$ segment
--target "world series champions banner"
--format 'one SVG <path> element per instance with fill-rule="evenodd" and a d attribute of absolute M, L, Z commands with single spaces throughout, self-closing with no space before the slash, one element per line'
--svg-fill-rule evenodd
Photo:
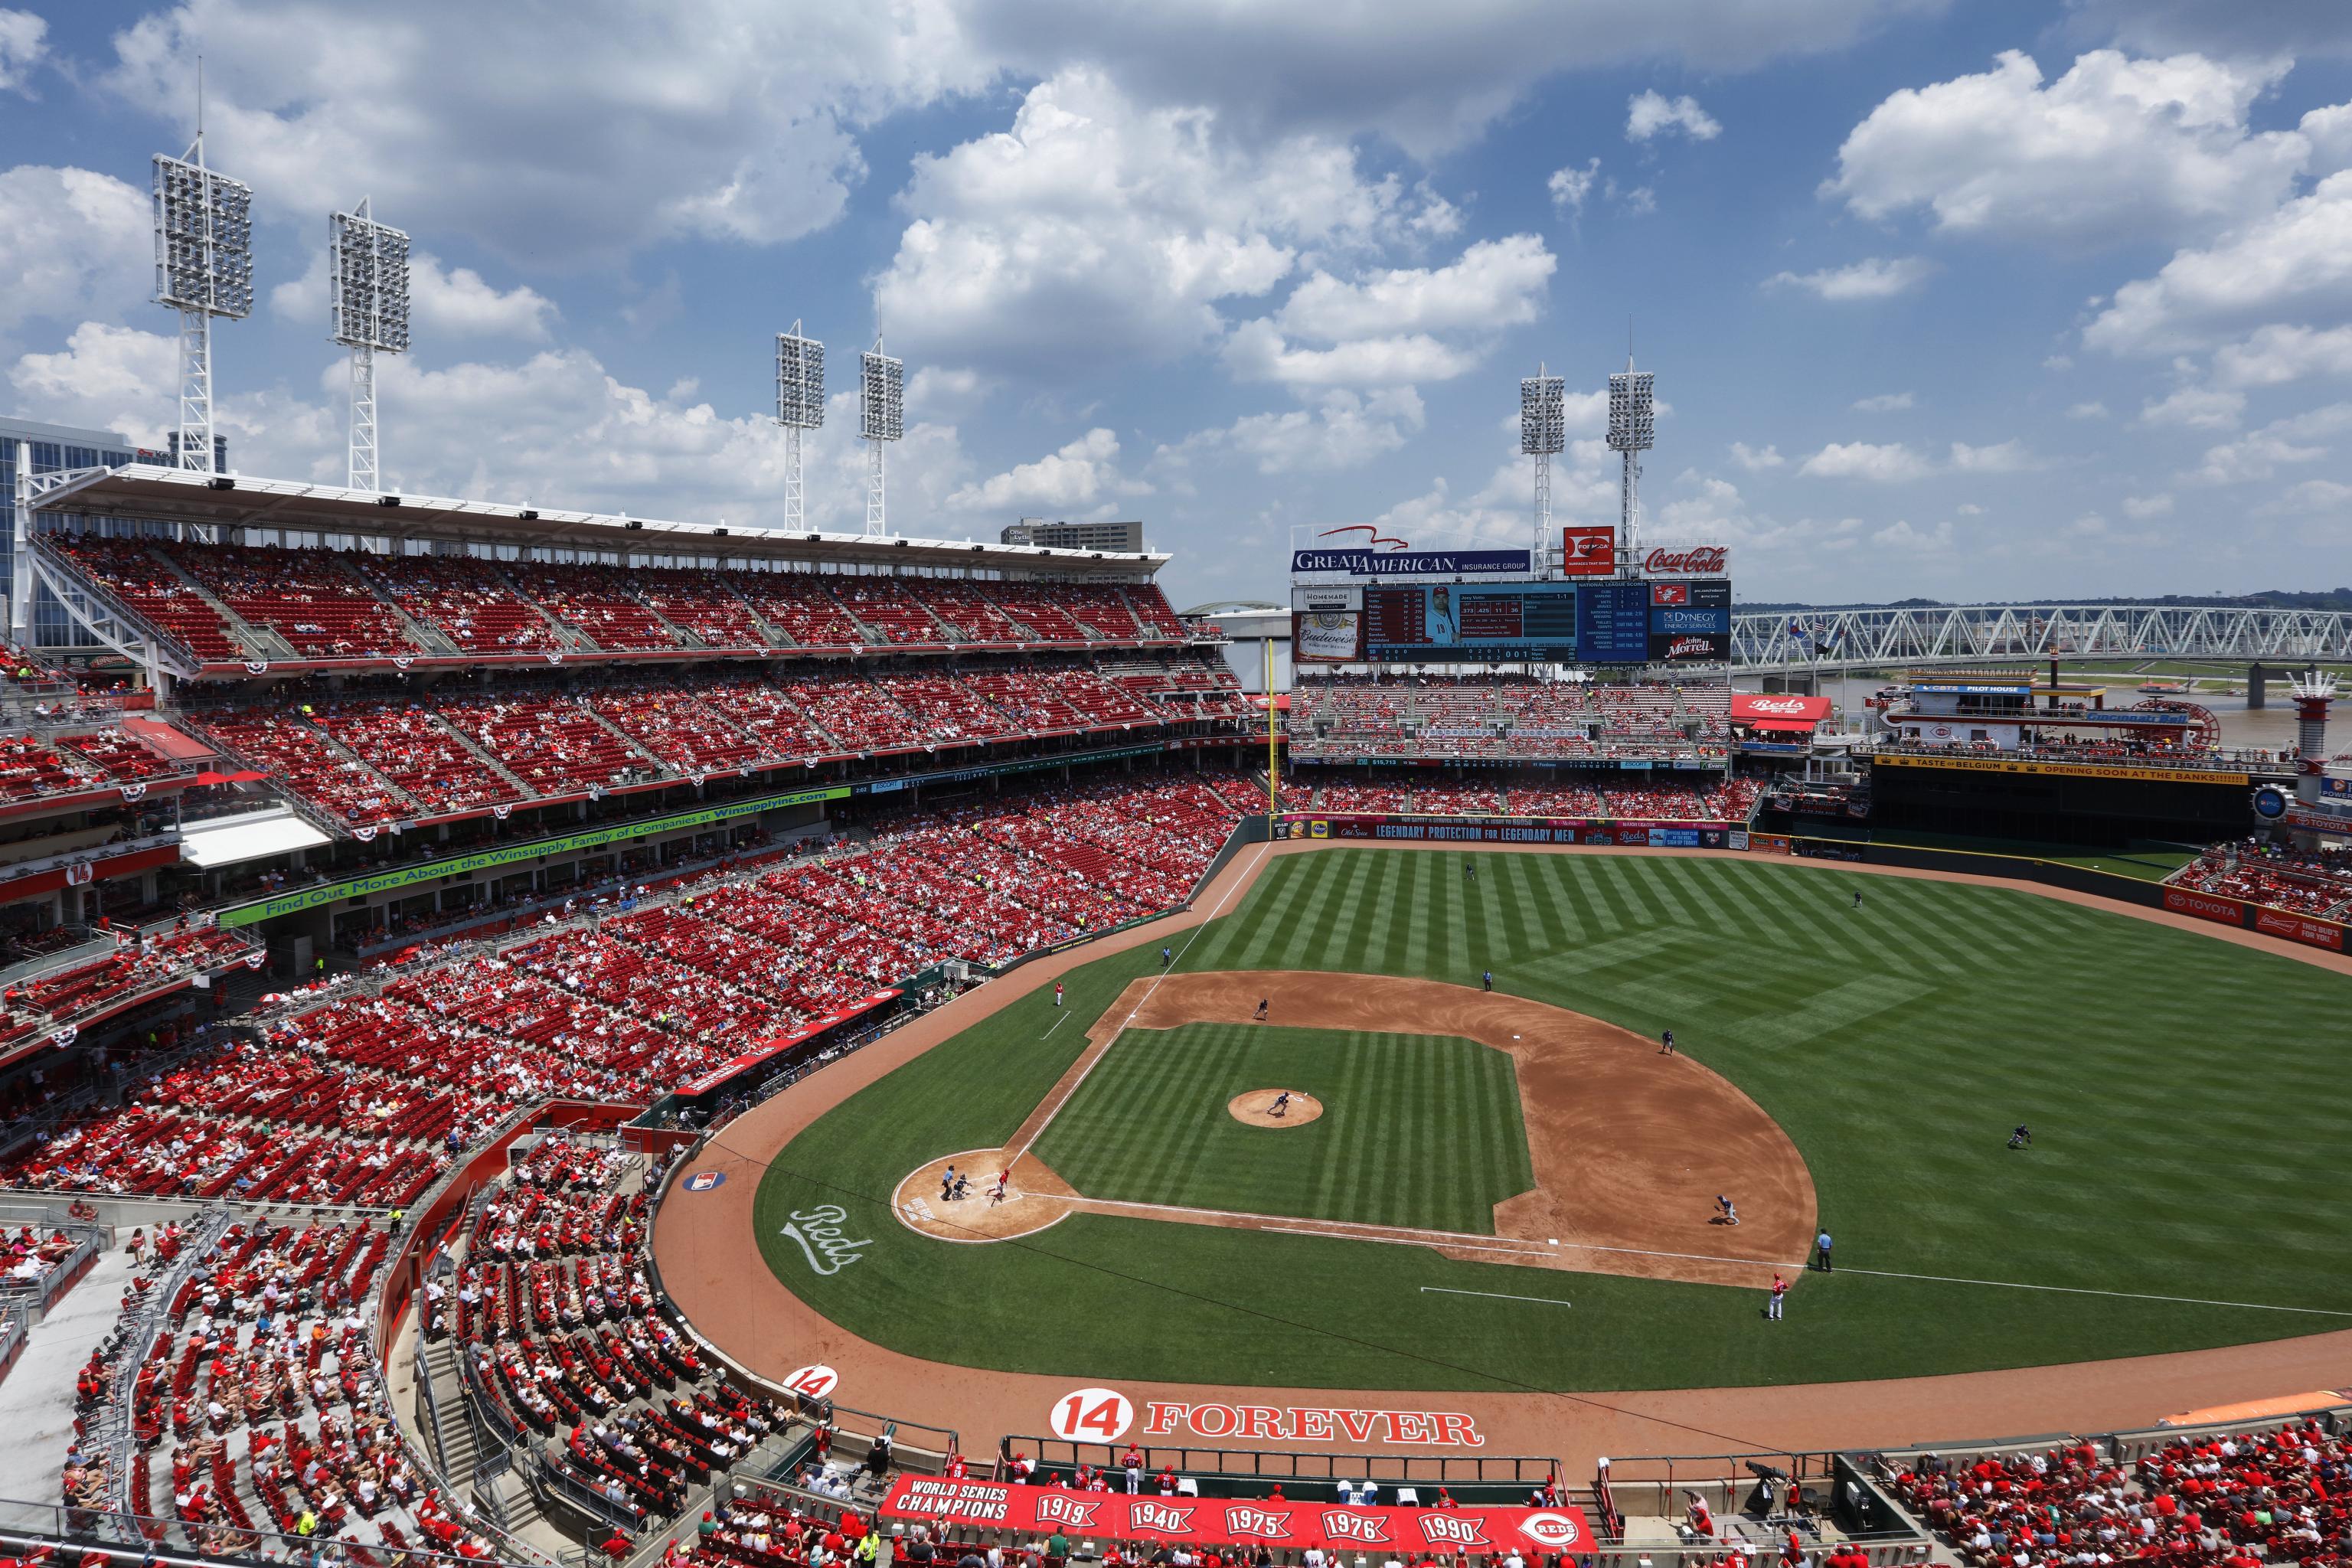
<path fill-rule="evenodd" d="M 1520 1548 L 1553 1553 L 1589 1550 L 1595 1542 L 1580 1508 L 1433 1508 L 1362 1507 L 1287 1500 L 1141 1497 L 982 1481 L 901 1476 L 877 1510 L 882 1517 L 1047 1535 L 1056 1531 L 1076 1537 L 1212 1545 L 1264 1543 L 1301 1549 L 1313 1545 L 1496 1552 Z"/>

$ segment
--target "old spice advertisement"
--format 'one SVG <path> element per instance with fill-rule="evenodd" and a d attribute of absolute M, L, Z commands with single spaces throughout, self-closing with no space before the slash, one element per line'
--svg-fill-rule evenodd
<path fill-rule="evenodd" d="M 1578 1507 L 1455 1509 L 1344 1506 L 1325 1501 L 1129 1496 L 1122 1492 L 1077 1492 L 1056 1488 L 902 1475 L 877 1510 L 882 1517 L 1039 1535 L 1059 1532 L 1083 1539 L 1183 1542 L 1205 1545 L 1262 1542 L 1301 1549 L 1311 1544 L 1351 1544 L 1402 1550 L 1435 1549 L 1500 1552 L 1513 1547 L 1555 1552 L 1588 1550 L 1594 1544 L 1585 1517 Z"/>

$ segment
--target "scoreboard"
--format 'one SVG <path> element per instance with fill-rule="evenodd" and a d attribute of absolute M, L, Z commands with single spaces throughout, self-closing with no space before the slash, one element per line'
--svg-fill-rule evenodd
<path fill-rule="evenodd" d="M 1596 665 L 1723 662 L 1729 658 L 1730 590 L 1728 579 L 1367 584 L 1361 590 L 1361 635 L 1329 644 L 1331 651 L 1317 656 L 1300 648 L 1300 658 L 1387 662 L 1569 663 Z"/>

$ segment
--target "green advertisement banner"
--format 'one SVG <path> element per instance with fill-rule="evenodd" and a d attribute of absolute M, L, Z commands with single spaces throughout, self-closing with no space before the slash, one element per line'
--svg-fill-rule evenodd
<path fill-rule="evenodd" d="M 290 891 L 220 911 L 217 923 L 224 927 L 240 927 L 366 895 L 536 859 L 547 855 L 593 848 L 669 831 L 710 826 L 763 811 L 846 798 L 852 793 L 847 785 L 834 785 L 734 802 L 653 820 L 618 825 L 563 837 L 506 847 L 365 877 Z"/>

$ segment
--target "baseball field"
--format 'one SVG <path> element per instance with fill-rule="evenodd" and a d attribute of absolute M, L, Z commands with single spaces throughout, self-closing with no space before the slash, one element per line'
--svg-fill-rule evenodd
<path fill-rule="evenodd" d="M 716 1144 L 759 1183 L 751 1228 L 777 1280 L 847 1334 L 928 1362 L 1074 1377 L 1352 1389 L 1497 1391 L 1672 1388 L 1884 1379 L 2189 1350 L 2352 1329 L 2352 1276 L 2341 1256 L 2347 1114 L 2343 1050 L 2352 977 L 2236 942 L 2019 890 L 1721 856 L 1503 853 L 1339 847 L 1268 858 L 1244 896 L 1172 938 L 1168 974 L 1157 938 L 1043 984 L 902 1063 L 771 1148 Z M 1774 1270 L 1794 1281 L 1784 1321 L 1759 1312 Z M 1833 1273 L 1801 1267 L 1821 1226 L 1835 1236 Z M 1283 1089 L 1316 1113 L 1293 1124 L 1263 1109 Z M 969 1196 L 942 1197 L 942 1161 L 972 1175 Z M 1712 1223 L 1716 1192 L 1738 1204 L 1739 1227 Z M 812 1247 L 810 1215 L 825 1215 L 830 1247 Z M 982 1194 L 1009 1168 L 1007 1203 Z"/>

